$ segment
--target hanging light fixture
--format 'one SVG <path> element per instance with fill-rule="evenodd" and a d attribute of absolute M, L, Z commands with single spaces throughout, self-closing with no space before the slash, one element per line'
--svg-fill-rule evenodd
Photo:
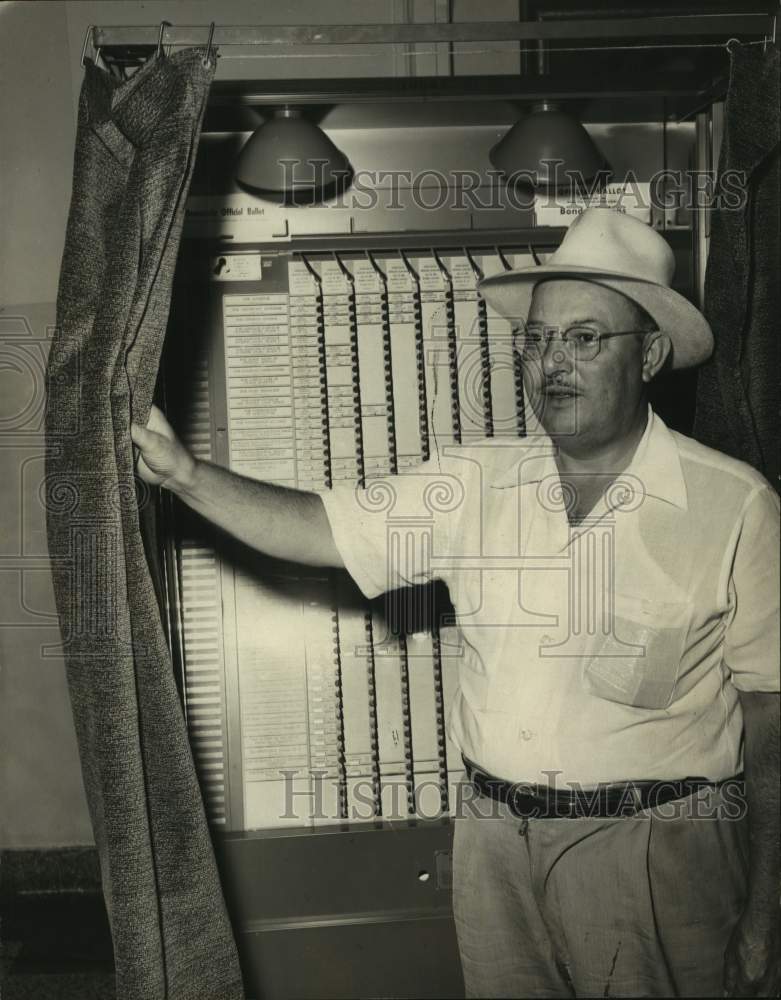
<path fill-rule="evenodd" d="M 346 157 L 320 128 L 305 117 L 300 109 L 287 107 L 275 110 L 273 117 L 261 125 L 246 142 L 239 156 L 236 171 L 236 180 L 244 187 L 297 204 L 303 204 L 324 198 L 347 186 L 352 175 L 352 169 Z"/>
<path fill-rule="evenodd" d="M 488 153 L 492 165 L 510 180 L 519 180 L 527 186 L 546 189 L 577 188 L 578 181 L 591 182 L 596 178 L 607 180 L 610 175 L 610 168 L 583 125 L 575 118 L 550 101 L 532 105 L 530 113 L 518 121 Z"/>

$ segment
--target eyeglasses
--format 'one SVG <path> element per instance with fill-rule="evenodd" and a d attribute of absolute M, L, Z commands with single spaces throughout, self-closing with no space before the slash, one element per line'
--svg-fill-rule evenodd
<path fill-rule="evenodd" d="M 602 332 L 586 325 L 578 324 L 564 330 L 560 337 L 553 337 L 553 333 L 558 327 L 536 323 L 529 323 L 523 328 L 514 331 L 514 343 L 524 359 L 540 360 L 551 340 L 559 340 L 568 356 L 575 361 L 591 361 L 597 357 L 603 340 L 614 337 L 636 334 L 644 334 L 652 331 L 635 329 L 631 330 Z"/>

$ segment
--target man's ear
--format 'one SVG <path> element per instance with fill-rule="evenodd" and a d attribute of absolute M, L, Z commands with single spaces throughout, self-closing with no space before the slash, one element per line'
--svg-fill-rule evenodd
<path fill-rule="evenodd" d="M 663 367 L 670 354 L 671 348 L 671 342 L 669 336 L 658 330 L 646 334 L 643 343 L 643 353 L 642 378 L 644 382 L 649 383 Z"/>

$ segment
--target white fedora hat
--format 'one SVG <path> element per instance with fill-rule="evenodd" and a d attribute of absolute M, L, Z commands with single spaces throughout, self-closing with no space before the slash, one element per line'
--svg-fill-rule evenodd
<path fill-rule="evenodd" d="M 511 270 L 482 280 L 477 289 L 489 305 L 511 322 L 526 322 L 534 286 L 542 280 L 556 277 L 586 280 L 622 293 L 640 305 L 653 319 L 660 330 L 669 336 L 672 344 L 672 367 L 676 369 L 694 366 L 706 360 L 713 351 L 713 335 L 707 320 L 697 308 L 670 287 L 675 265 L 673 252 L 664 238 L 646 223 L 619 211 L 605 207 L 589 207 L 570 226 L 559 247 L 543 265 Z"/>

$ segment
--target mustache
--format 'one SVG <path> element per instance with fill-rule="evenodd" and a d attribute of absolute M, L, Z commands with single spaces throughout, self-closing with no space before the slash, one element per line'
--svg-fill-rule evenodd
<path fill-rule="evenodd" d="M 574 392 L 578 391 L 576 387 L 571 383 L 556 379 L 546 379 L 541 386 L 541 392 L 546 392 L 552 389 L 555 390 L 566 390 Z"/>

